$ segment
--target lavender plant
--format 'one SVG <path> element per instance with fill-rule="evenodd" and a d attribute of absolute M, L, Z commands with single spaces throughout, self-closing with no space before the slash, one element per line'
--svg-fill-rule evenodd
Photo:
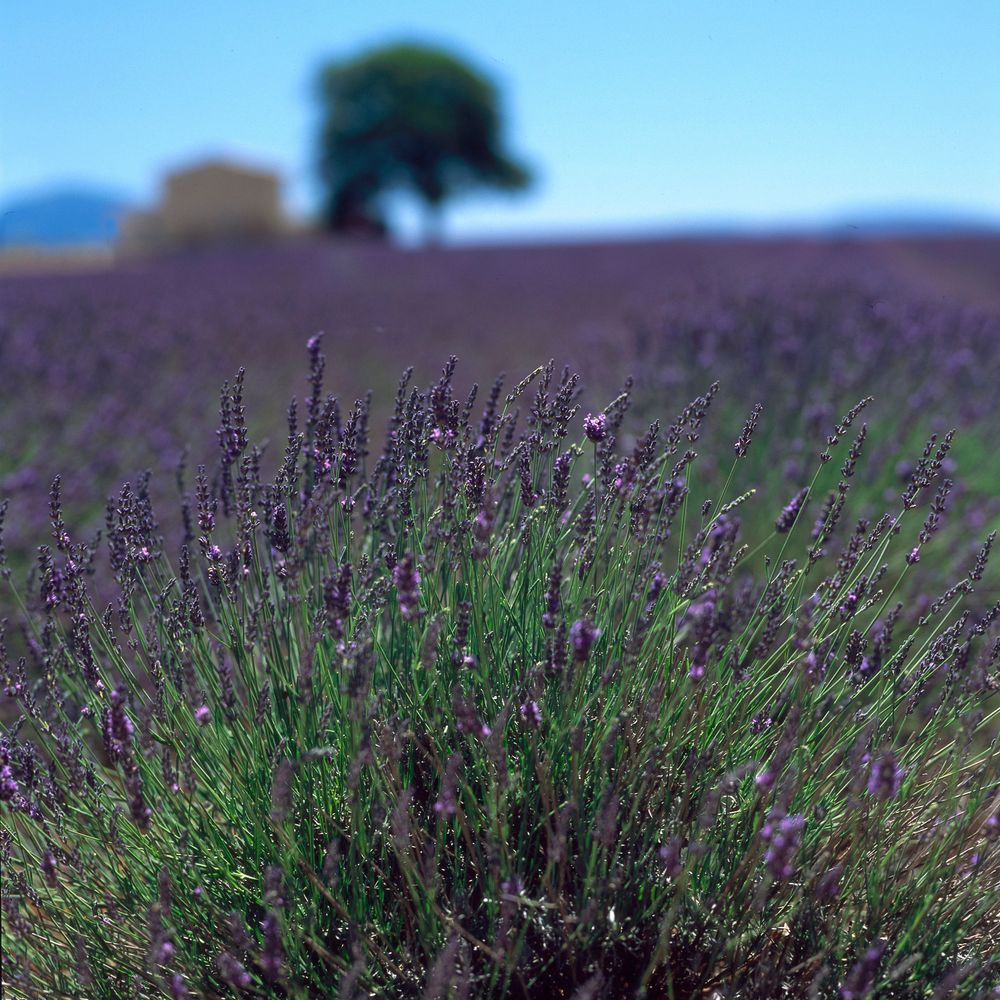
<path fill-rule="evenodd" d="M 912 615 L 897 597 L 926 564 L 912 555 L 932 545 L 939 503 L 952 437 L 930 442 L 886 515 L 848 523 L 855 470 L 864 459 L 863 401 L 832 427 L 811 481 L 790 498 L 740 492 L 744 465 L 768 416 L 755 410 L 735 443 L 731 470 L 716 502 L 696 502 L 697 445 L 717 387 L 699 396 L 674 419 L 626 443 L 627 390 L 600 412 L 579 413 L 579 378 L 544 365 L 505 393 L 499 380 L 483 405 L 454 389 L 454 358 L 425 392 L 401 378 L 382 450 L 369 453 L 370 397 L 344 409 L 323 388 L 323 345 L 313 338 L 306 405 L 289 408 L 287 442 L 271 478 L 245 427 L 242 373 L 223 390 L 218 458 L 182 496 L 184 535 L 177 551 L 163 541 L 145 479 L 124 486 L 108 506 L 105 545 L 118 596 L 104 609 L 91 599 L 99 543 L 72 539 L 56 482 L 50 496 L 52 544 L 40 547 L 34 592 L 16 599 L 25 656 L 2 655 L 4 690 L 21 712 L 0 741 L 5 992 L 10 996 L 525 997 L 988 997 L 1000 981 L 999 607 L 975 603 L 993 536 L 961 577 Z M 744 514 L 756 504 L 766 508 L 771 534 L 743 539 Z"/>
<path fill-rule="evenodd" d="M 884 419 L 853 484 L 853 514 L 872 518 L 907 485 L 912 463 L 897 461 L 918 453 L 930 431 L 961 430 L 949 459 L 958 462 L 935 558 L 924 563 L 918 576 L 928 593 L 958 573 L 969 541 L 1000 525 L 997 386 L 1000 381 L 1000 325 L 995 288 L 1000 267 L 1000 240 L 986 238 L 919 241 L 686 240 L 451 249 L 446 253 L 319 242 L 164 258 L 90 274 L 0 277 L 0 495 L 10 499 L 7 540 L 10 562 L 20 577 L 34 564 L 37 540 L 47 534 L 47 491 L 58 473 L 67 516 L 81 533 L 93 533 L 104 521 L 103 498 L 139 467 L 153 470 L 149 490 L 169 538 L 180 528 L 173 500 L 173 473 L 188 442 L 190 473 L 211 460 L 206 450 L 214 424 L 213 394 L 239 358 L 256 376 L 245 388 L 253 439 L 273 430 L 265 420 L 297 390 L 299 331 L 324 330 L 339 389 L 349 401 L 373 386 L 375 425 L 388 418 L 397 371 L 413 363 L 419 382 L 432 381 L 442 357 L 462 355 L 461 378 L 485 383 L 512 358 L 557 357 L 586 377 L 585 409 L 598 413 L 626 370 L 637 374 L 623 440 L 718 379 L 724 390 L 717 402 L 719 426 L 740 426 L 756 402 L 765 406 L 755 445 L 743 464 L 741 481 L 785 502 L 808 483 L 813 458 L 835 419 L 860 397 L 874 393 Z M 697 504 L 720 495 L 732 459 L 731 434 L 710 435 L 700 445 Z M 744 531 L 763 538 L 777 514 L 765 504 L 744 508 Z M 978 592 L 1000 597 L 995 566 Z M 13 612 L 0 593 L 0 618 Z"/>

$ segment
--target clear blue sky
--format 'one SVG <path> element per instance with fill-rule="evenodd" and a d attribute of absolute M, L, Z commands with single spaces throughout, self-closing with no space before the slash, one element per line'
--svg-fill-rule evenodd
<path fill-rule="evenodd" d="M 511 146 L 537 167 L 541 180 L 533 193 L 514 200 L 487 198 L 452 210 L 448 228 L 453 235 L 610 230 L 732 218 L 760 221 L 818 216 L 860 206 L 935 205 L 1000 215 L 1000 0 L 669 0 L 615 3 L 586 0 L 366 2 L 359 0 L 161 0 L 12 2 L 0 11 L 0 197 L 62 180 L 96 182 L 141 199 L 152 198 L 158 171 L 208 153 L 240 154 L 283 170 L 290 203 L 301 210 L 316 200 L 311 168 L 316 112 L 311 86 L 320 61 L 390 39 L 415 38 L 453 45 L 496 79 L 505 97 Z"/>

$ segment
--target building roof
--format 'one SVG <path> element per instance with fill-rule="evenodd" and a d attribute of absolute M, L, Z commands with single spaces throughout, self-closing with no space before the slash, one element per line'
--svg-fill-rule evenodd
<path fill-rule="evenodd" d="M 167 172 L 165 180 L 169 183 L 178 179 L 216 174 L 222 174 L 230 176 L 236 175 L 264 180 L 280 181 L 280 174 L 276 171 L 220 157 L 197 161 L 187 166 L 179 167 Z"/>

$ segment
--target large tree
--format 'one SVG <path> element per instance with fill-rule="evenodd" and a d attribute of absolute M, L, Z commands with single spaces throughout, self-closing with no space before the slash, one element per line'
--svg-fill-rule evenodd
<path fill-rule="evenodd" d="M 320 146 L 320 173 L 326 188 L 325 221 L 334 230 L 361 228 L 385 229 L 384 196 L 400 190 L 416 195 L 425 207 L 429 235 L 437 232 L 443 205 L 462 192 L 487 187 L 514 192 L 530 184 L 529 170 L 504 151 L 498 94 L 493 82 L 447 51 L 415 44 L 395 44 L 325 66 L 319 79 L 323 118 Z"/>

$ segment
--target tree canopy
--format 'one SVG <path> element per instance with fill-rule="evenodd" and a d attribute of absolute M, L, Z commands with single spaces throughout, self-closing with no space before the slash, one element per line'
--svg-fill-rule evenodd
<path fill-rule="evenodd" d="M 323 109 L 319 164 L 326 191 L 325 221 L 332 230 L 385 229 L 384 198 L 399 190 L 415 195 L 426 208 L 429 227 L 435 227 L 444 203 L 463 193 L 484 187 L 514 192 L 530 184 L 530 171 L 504 151 L 498 91 L 492 82 L 455 55 L 436 48 L 408 43 L 387 46 L 348 60 L 324 66 L 320 76 L 320 96 Z"/>

